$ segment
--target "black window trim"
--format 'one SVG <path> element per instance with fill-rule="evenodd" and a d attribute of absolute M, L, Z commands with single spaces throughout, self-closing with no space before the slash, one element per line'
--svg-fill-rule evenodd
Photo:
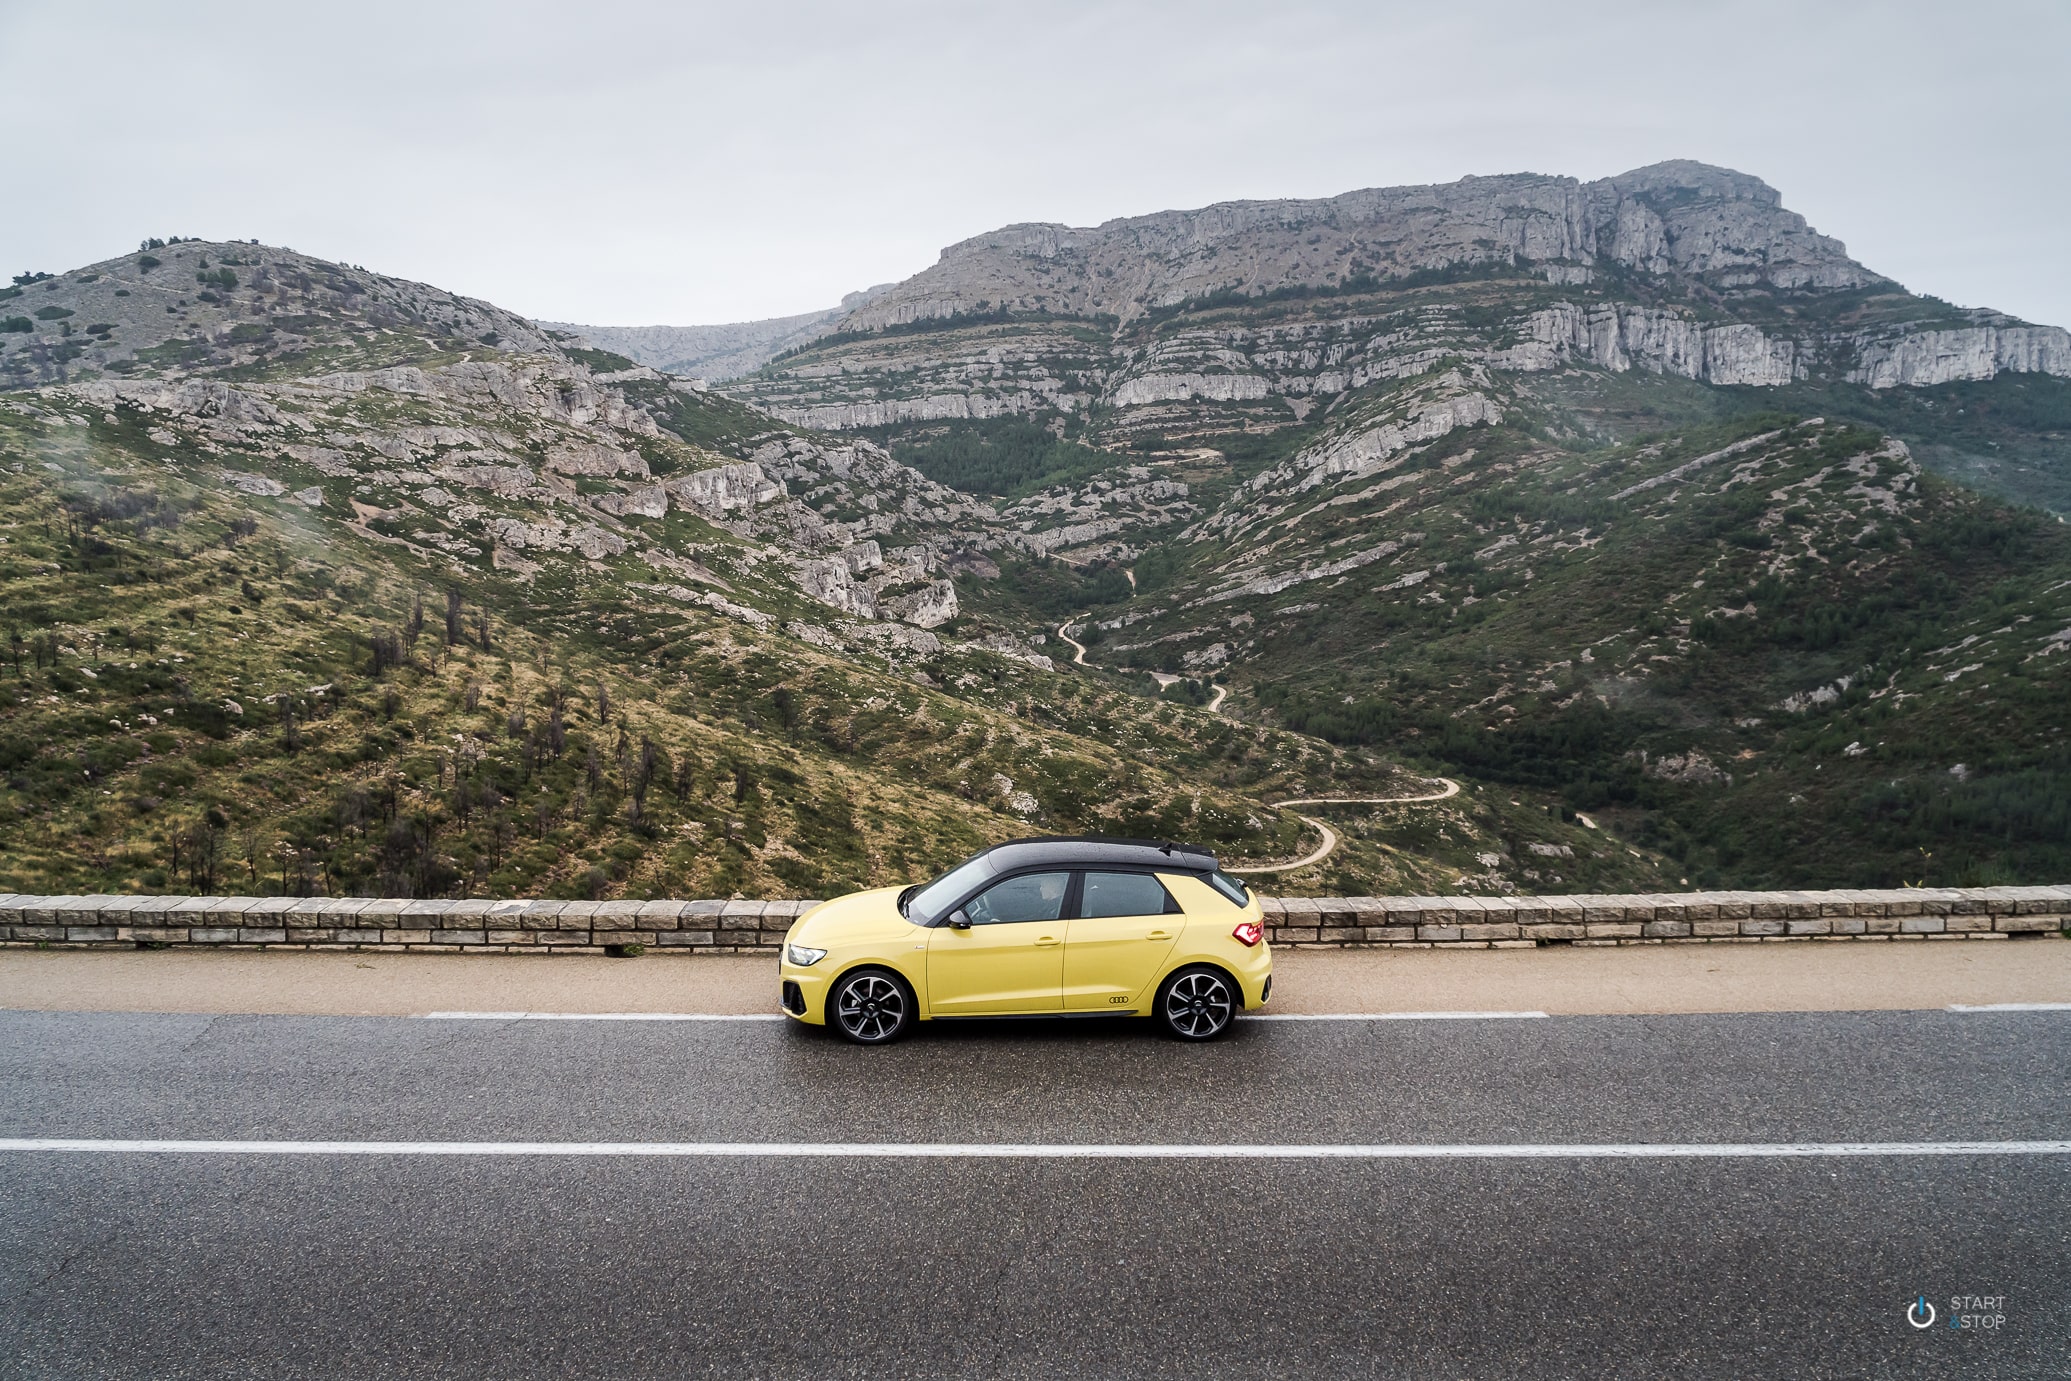
<path fill-rule="evenodd" d="M 948 916 L 959 911 L 978 895 L 1006 881 L 1023 876 L 1063 871 L 1069 874 L 1063 911 L 1058 920 L 1085 919 L 1079 915 L 1082 900 L 1084 875 L 1089 872 L 1137 873 L 1155 877 L 1162 872 L 1205 876 L 1192 868 L 1166 868 L 1130 863 L 1102 863 L 1093 864 L 1031 864 L 990 876 L 928 924 L 931 929 L 948 925 Z M 1166 915 L 1187 915 L 1183 907 L 1160 880 L 1167 902 Z"/>

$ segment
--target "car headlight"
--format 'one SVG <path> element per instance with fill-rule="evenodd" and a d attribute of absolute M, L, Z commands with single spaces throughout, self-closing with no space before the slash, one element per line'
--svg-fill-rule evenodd
<path fill-rule="evenodd" d="M 824 958 L 827 952 L 825 949 L 809 947 L 790 943 L 786 948 L 786 954 L 789 962 L 798 966 L 810 966 Z"/>

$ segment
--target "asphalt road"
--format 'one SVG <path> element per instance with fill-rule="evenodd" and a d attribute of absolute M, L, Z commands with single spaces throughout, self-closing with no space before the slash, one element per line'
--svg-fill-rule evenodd
<path fill-rule="evenodd" d="M 1438 1377 L 2056 1377 L 2071 1369 L 2071 1156 L 1312 1160 L 252 1155 L 0 1151 L 0 1375 L 28 1377 L 1351 1375 Z M 1212 1047 L 1180 1047 L 1130 1025 L 1099 1022 L 948 1026 L 886 1051 L 856 1050 L 777 1023 L 445 1022 L 403 1019 L 0 1012 L 0 1137 L 402 1141 L 1540 1144 L 2040 1140 L 2071 1138 L 2071 1012 L 1592 1016 L 1513 1021 L 1251 1023 Z M 1947 1316 L 1952 1295 L 2003 1296 L 1994 1330 L 1911 1329 L 1903 1311 L 1922 1292 Z"/>

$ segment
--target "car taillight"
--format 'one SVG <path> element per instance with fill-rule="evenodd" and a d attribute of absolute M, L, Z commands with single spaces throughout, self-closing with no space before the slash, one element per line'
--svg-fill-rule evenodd
<path fill-rule="evenodd" d="M 1247 920 L 1236 926 L 1232 933 L 1234 938 L 1247 947 L 1257 946 L 1263 938 L 1263 928 L 1259 922 Z"/>

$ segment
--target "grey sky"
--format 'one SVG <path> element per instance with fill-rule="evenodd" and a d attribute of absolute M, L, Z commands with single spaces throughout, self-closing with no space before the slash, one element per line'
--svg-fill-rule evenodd
<path fill-rule="evenodd" d="M 0 227 L 0 273 L 62 269 L 130 250 L 147 234 L 254 238 L 459 290 L 534 316 L 609 324 L 692 324 L 797 313 L 928 266 L 944 244 L 1014 220 L 1085 223 L 1161 209 L 1524 170 L 1594 177 L 1677 156 L 1753 172 L 1862 261 L 1924 293 L 2070 325 L 2071 7 L 2057 0 L 1906 4 L 1274 3 L 762 3 L 719 6 L 591 0 L 580 3 L 34 3 L 0 0 L 0 79 L 12 116 Z"/>

